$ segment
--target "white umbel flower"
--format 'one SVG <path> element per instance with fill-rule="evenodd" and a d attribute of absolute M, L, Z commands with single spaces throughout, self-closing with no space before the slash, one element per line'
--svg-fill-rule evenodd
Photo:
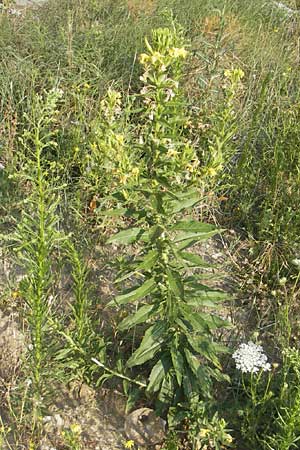
<path fill-rule="evenodd" d="M 267 371 L 271 370 L 271 365 L 267 361 L 267 357 L 263 350 L 262 346 L 256 344 L 250 341 L 246 345 L 246 343 L 241 344 L 237 350 L 233 354 L 233 358 L 236 364 L 236 368 L 240 370 L 244 373 L 257 373 L 262 369 L 263 371 Z"/>

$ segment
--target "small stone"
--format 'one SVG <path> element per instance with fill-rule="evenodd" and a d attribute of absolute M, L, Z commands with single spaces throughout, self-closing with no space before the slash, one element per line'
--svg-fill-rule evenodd
<path fill-rule="evenodd" d="M 62 417 L 58 414 L 54 414 L 53 418 L 56 426 L 58 430 L 59 429 L 62 429 L 64 426 L 64 421 Z"/>
<path fill-rule="evenodd" d="M 165 436 L 165 430 L 166 422 L 162 418 L 158 417 L 152 409 L 146 408 L 141 408 L 134 411 L 126 417 L 125 422 L 125 433 L 128 439 L 134 441 L 137 446 L 144 447 L 156 445 L 160 443 L 164 440 Z"/>
<path fill-rule="evenodd" d="M 89 402 L 94 399 L 95 395 L 95 393 L 93 389 L 89 386 L 86 384 L 84 382 L 81 386 L 79 393 L 80 400 L 81 400 L 84 402 Z"/>

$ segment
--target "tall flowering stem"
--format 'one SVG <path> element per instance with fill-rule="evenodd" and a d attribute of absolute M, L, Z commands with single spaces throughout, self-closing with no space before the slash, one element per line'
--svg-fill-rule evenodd
<path fill-rule="evenodd" d="M 123 307 L 134 302 L 138 303 L 136 311 L 126 308 L 127 315 L 119 325 L 119 331 L 128 330 L 143 323 L 147 328 L 139 346 L 126 363 L 129 368 L 151 363 L 147 389 L 148 395 L 156 395 L 159 409 L 167 409 L 179 401 L 190 403 L 199 401 L 199 397 L 210 398 L 212 379 L 224 380 L 217 354 L 224 349 L 213 341 L 213 330 L 228 325 L 211 311 L 226 295 L 222 292 L 210 288 L 200 283 L 198 274 L 190 275 L 196 269 L 204 269 L 209 265 L 199 256 L 186 251 L 197 242 L 207 239 L 219 232 L 212 225 L 199 222 L 193 218 L 183 219 L 183 214 L 200 201 L 196 185 L 198 161 L 195 149 L 188 135 L 188 113 L 180 85 L 184 60 L 188 54 L 183 45 L 182 33 L 178 30 L 158 29 L 153 32 L 153 43 L 146 42 L 147 52 L 139 57 L 144 70 L 141 79 L 144 85 L 137 100 L 143 105 L 138 118 L 141 123 L 138 136 L 143 162 L 137 185 L 127 187 L 128 196 L 122 196 L 127 209 L 122 213 L 134 220 L 135 225 L 112 236 L 107 242 L 126 245 L 138 242 L 138 254 L 119 275 L 118 282 L 134 279 L 136 285 L 112 299 L 111 306 Z"/>

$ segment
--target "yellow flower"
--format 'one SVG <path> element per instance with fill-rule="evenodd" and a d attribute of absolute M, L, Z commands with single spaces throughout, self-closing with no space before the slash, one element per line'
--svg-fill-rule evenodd
<path fill-rule="evenodd" d="M 120 176 L 119 179 L 121 184 L 126 184 L 128 177 L 128 175 L 126 174 L 124 174 Z"/>
<path fill-rule="evenodd" d="M 206 437 L 210 430 L 208 429 L 206 429 L 202 428 L 201 430 L 200 428 L 199 437 L 202 438 Z"/>
<path fill-rule="evenodd" d="M 135 176 L 139 175 L 139 168 L 138 167 L 134 167 L 132 170 L 132 175 Z"/>
<path fill-rule="evenodd" d="M 124 447 L 127 449 L 132 449 L 134 446 L 135 445 L 133 440 L 128 440 L 124 443 Z"/>
<path fill-rule="evenodd" d="M 139 58 L 140 59 L 140 63 L 143 64 L 144 64 L 149 61 L 149 55 L 145 54 L 147 53 L 142 53 Z"/>
<path fill-rule="evenodd" d="M 159 52 L 155 51 L 151 57 L 151 63 L 154 64 L 159 61 L 161 60 L 162 56 Z"/>
<path fill-rule="evenodd" d="M 171 148 L 172 149 L 169 149 L 166 155 L 168 158 L 174 157 L 178 155 L 178 153 L 175 149 Z"/>
<path fill-rule="evenodd" d="M 71 429 L 72 433 L 80 435 L 78 434 L 81 434 L 82 430 L 80 425 L 78 424 L 73 424 L 70 427 L 70 431 Z"/>
<path fill-rule="evenodd" d="M 243 78 L 245 74 L 243 70 L 239 68 L 234 68 L 236 69 L 226 69 L 224 72 L 224 74 L 226 78 L 239 80 Z"/>
<path fill-rule="evenodd" d="M 212 167 L 208 169 L 207 172 L 208 175 L 214 177 L 217 173 L 217 171 L 213 168 Z"/>
<path fill-rule="evenodd" d="M 172 47 L 174 48 L 170 48 L 169 51 L 170 56 L 177 58 L 180 57 L 185 59 L 188 54 L 188 52 L 183 48 L 178 48 Z"/>

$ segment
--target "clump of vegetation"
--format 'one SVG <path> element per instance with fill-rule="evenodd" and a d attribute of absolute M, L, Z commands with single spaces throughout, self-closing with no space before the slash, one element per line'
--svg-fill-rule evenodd
<path fill-rule="evenodd" d="M 0 424 L 0 447 L 38 449 L 44 433 L 44 421 L 59 385 L 77 381 L 100 391 L 104 381 L 109 389 L 123 389 L 129 411 L 138 405 L 149 406 L 166 419 L 168 432 L 162 448 L 212 450 L 231 448 L 282 450 L 296 448 L 300 439 L 299 352 L 298 346 L 299 248 L 299 92 L 299 74 L 293 62 L 298 59 L 299 18 L 291 1 L 284 4 L 230 0 L 221 2 L 186 0 L 126 1 L 50 0 L 39 7 L 18 10 L 12 2 L 5 2 L 0 8 L 0 228 L 4 255 L 12 258 L 23 275 L 1 290 L 1 311 L 17 311 L 24 328 L 26 347 L 23 363 L 17 371 L 15 386 L 2 398 L 5 415 Z M 84 429 L 75 423 L 61 433 L 57 446 L 78 450 L 84 448 Z M 218 281 L 223 271 L 211 262 L 216 244 L 230 268 L 229 278 L 240 282 L 220 289 Z M 124 447 L 131 448 L 136 444 L 130 439 Z"/>

